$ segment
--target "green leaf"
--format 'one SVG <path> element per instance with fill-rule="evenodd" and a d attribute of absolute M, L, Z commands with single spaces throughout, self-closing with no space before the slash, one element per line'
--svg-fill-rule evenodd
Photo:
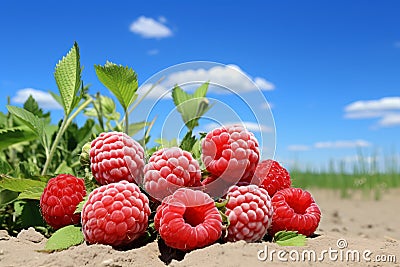
<path fill-rule="evenodd" d="M 125 111 L 127 110 L 137 96 L 135 96 L 138 86 L 137 76 L 133 69 L 126 66 L 118 65 L 107 61 L 105 66 L 95 65 L 95 69 L 98 79 L 102 82 L 104 86 L 108 88 L 116 97 Z"/>
<path fill-rule="evenodd" d="M 66 56 L 61 59 L 56 66 L 54 76 L 60 93 L 62 105 L 64 108 L 65 115 L 69 115 L 75 107 L 79 101 L 77 94 L 82 85 L 81 76 L 81 70 L 80 61 L 79 48 L 76 41 L 73 46 Z"/>
<path fill-rule="evenodd" d="M 188 131 L 181 142 L 179 147 L 184 150 L 191 152 L 197 140 L 196 139 L 193 135 L 192 137 L 192 131 Z"/>
<path fill-rule="evenodd" d="M 14 106 L 7 105 L 7 109 L 8 109 L 10 113 L 17 117 L 19 119 L 27 126 L 38 136 L 40 141 L 45 148 L 47 149 L 47 137 L 44 128 L 44 123 L 42 120 L 32 113 L 22 108 L 21 108 Z"/>
<path fill-rule="evenodd" d="M 208 100 L 205 96 L 208 88 L 208 83 L 204 83 L 192 94 L 186 93 L 183 89 L 176 85 L 172 91 L 172 97 L 175 105 L 179 113 L 180 113 L 185 124 L 191 132 L 198 124 L 198 121 L 211 107 Z"/>
<path fill-rule="evenodd" d="M 57 251 L 66 249 L 72 246 L 78 245 L 82 243 L 84 241 L 84 237 L 81 231 L 81 228 L 76 226 L 70 225 L 57 230 L 50 238 L 49 238 L 45 246 L 45 250 L 48 251 Z"/>
<path fill-rule="evenodd" d="M 6 189 L 16 192 L 22 192 L 29 189 L 33 187 L 38 187 L 42 188 L 42 192 L 43 191 L 46 185 L 46 183 L 42 181 L 35 180 L 9 177 L 2 175 L 0 175 L 0 187 Z"/>
<path fill-rule="evenodd" d="M 86 203 L 88 199 L 88 196 L 89 192 L 79 204 L 78 204 L 76 209 L 74 213 L 81 213 L 84 205 Z"/>
<path fill-rule="evenodd" d="M 17 117 L 19 119 L 27 126 L 39 136 L 43 133 L 44 129 L 44 125 L 42 120 L 40 120 L 37 116 L 32 113 L 31 112 L 19 107 L 8 105 L 7 104 L 7 109 L 8 109 L 10 113 Z"/>
<path fill-rule="evenodd" d="M 278 231 L 274 236 L 273 241 L 279 245 L 282 246 L 305 246 L 306 244 L 306 236 L 305 236 L 294 231 Z"/>
<path fill-rule="evenodd" d="M 74 174 L 74 173 L 71 167 L 69 166 L 68 165 L 66 161 L 62 161 L 55 171 L 56 174 Z"/>
<path fill-rule="evenodd" d="M 44 188 L 45 187 L 39 186 L 33 186 L 23 191 L 18 195 L 18 199 L 27 199 L 36 200 L 40 200 L 41 195 L 43 194 Z"/>
<path fill-rule="evenodd" d="M 142 129 L 149 125 L 149 122 L 142 121 L 142 122 L 133 123 L 129 124 L 129 129 L 128 127 L 129 131 L 128 129 L 130 135 L 132 136 L 139 132 Z"/>
<path fill-rule="evenodd" d="M 18 144 L 31 141 L 37 139 L 37 134 L 34 133 L 31 129 L 26 126 L 18 126 L 16 127 L 4 129 L 0 129 L 0 150 L 2 150 Z"/>
<path fill-rule="evenodd" d="M 60 95 L 57 94 L 51 91 L 48 91 L 48 92 L 56 101 L 57 102 L 63 107 L 63 101 Z"/>

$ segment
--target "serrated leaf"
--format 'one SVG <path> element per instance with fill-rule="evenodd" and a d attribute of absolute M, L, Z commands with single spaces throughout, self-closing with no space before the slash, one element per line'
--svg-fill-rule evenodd
<path fill-rule="evenodd" d="M 138 88 L 137 76 L 133 69 L 126 66 L 118 65 L 110 62 L 106 62 L 105 66 L 95 65 L 95 69 L 97 77 L 103 84 L 106 87 L 114 94 L 125 111 L 131 105 L 135 97 L 136 92 Z"/>
<path fill-rule="evenodd" d="M 26 126 L 16 126 L 18 127 L 14 127 L 5 129 L 0 129 L 0 150 L 2 150 L 18 144 L 31 141 L 37 139 L 37 134 L 34 133 L 31 129 Z"/>
<path fill-rule="evenodd" d="M 42 188 L 42 190 L 45 188 L 46 184 L 45 182 L 36 180 L 19 178 L 8 177 L 6 176 L 0 175 L 0 187 L 11 191 L 18 192 L 22 192 L 31 188 L 34 187 Z"/>
<path fill-rule="evenodd" d="M 42 120 L 41 120 L 31 112 L 19 107 L 8 105 L 7 106 L 8 111 L 19 119 L 27 126 L 38 135 L 44 134 L 43 133 L 44 125 Z"/>
<path fill-rule="evenodd" d="M 64 108 L 65 115 L 69 115 L 76 105 L 78 101 L 76 100 L 78 99 L 77 94 L 82 85 L 81 76 L 81 69 L 80 62 L 79 47 L 75 41 L 74 45 L 68 53 L 68 54 L 61 59 L 56 66 L 54 76 L 60 93 L 62 105 Z"/>
<path fill-rule="evenodd" d="M 27 199 L 36 200 L 40 200 L 41 195 L 43 194 L 44 188 L 45 187 L 39 186 L 33 186 L 23 191 L 18 195 L 18 199 Z"/>
<path fill-rule="evenodd" d="M 49 238 L 45 246 L 45 250 L 48 251 L 57 251 L 66 249 L 72 246 L 78 245 L 82 243 L 84 241 L 84 237 L 81 231 L 81 228 L 76 226 L 70 225 L 57 230 L 57 231 Z"/>
<path fill-rule="evenodd" d="M 172 97 L 175 105 L 179 113 L 180 113 L 185 124 L 191 132 L 198 124 L 198 121 L 211 107 L 208 100 L 205 96 L 208 88 L 208 83 L 205 83 L 198 88 L 193 94 L 186 93 L 183 89 L 176 85 L 172 91 Z"/>
<path fill-rule="evenodd" d="M 305 246 L 306 244 L 306 236 L 303 235 L 293 231 L 280 231 L 275 234 L 273 240 L 276 243 L 281 246 Z"/>
<path fill-rule="evenodd" d="M 188 131 L 181 142 L 179 147 L 183 150 L 185 150 L 189 152 L 191 152 L 196 142 L 196 138 L 193 136 L 192 135 L 192 131 Z"/>

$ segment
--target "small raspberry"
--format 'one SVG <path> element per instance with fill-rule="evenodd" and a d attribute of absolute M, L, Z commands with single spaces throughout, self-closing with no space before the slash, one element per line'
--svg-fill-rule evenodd
<path fill-rule="evenodd" d="M 189 152 L 183 150 L 177 147 L 173 147 L 171 148 L 164 148 L 157 151 L 151 156 L 144 168 L 145 175 L 144 176 L 144 188 L 151 196 L 160 200 L 171 194 L 180 187 L 188 187 L 200 185 L 201 171 L 198 163 Z"/>
<path fill-rule="evenodd" d="M 117 182 L 123 180 L 140 184 L 143 174 L 143 169 L 145 164 L 144 159 L 144 149 L 140 144 L 124 133 L 118 132 L 110 132 L 106 133 L 102 133 L 91 143 L 90 156 L 92 174 L 98 182 L 102 185 Z"/>
<path fill-rule="evenodd" d="M 167 245 L 171 247 L 186 251 L 207 246 L 212 244 L 220 238 L 222 231 L 222 219 L 217 208 L 215 206 L 213 199 L 208 195 L 200 191 L 187 188 L 180 188 L 171 195 L 165 198 L 162 203 L 158 208 L 154 220 L 156 229 Z"/>
<path fill-rule="evenodd" d="M 114 246 L 126 245 L 132 242 L 141 236 L 145 231 L 148 225 L 148 217 L 150 214 L 149 201 L 146 195 L 142 193 L 136 184 L 124 181 L 101 186 L 90 193 L 87 201 L 84 205 L 82 211 L 82 230 L 86 241 L 93 244 L 94 243 L 106 244 Z"/>
<path fill-rule="evenodd" d="M 227 196 L 229 200 L 226 206 L 226 210 L 225 214 L 228 216 L 230 224 L 229 223 L 227 241 L 233 241 L 244 240 L 248 242 L 253 242 L 261 240 L 263 238 L 271 224 L 273 214 L 273 210 L 270 198 L 266 190 L 255 185 L 249 185 L 245 186 L 232 186 L 229 190 Z"/>
<path fill-rule="evenodd" d="M 208 171 L 213 175 L 235 183 L 239 181 L 244 182 L 250 182 L 259 161 L 259 155 L 258 142 L 253 133 L 247 131 L 244 127 L 237 125 L 233 125 L 233 126 L 217 128 L 208 133 L 202 142 L 202 159 Z"/>
<path fill-rule="evenodd" d="M 269 159 L 270 160 L 265 160 L 259 163 L 256 169 L 252 183 L 259 185 L 262 188 L 266 189 L 271 197 L 279 190 L 291 187 L 291 181 L 290 176 L 287 170 L 283 167 L 276 161 Z"/>
<path fill-rule="evenodd" d="M 275 193 L 275 194 L 272 198 L 272 203 L 274 210 L 272 225 L 269 232 L 272 235 L 281 230 L 296 231 L 301 234 L 308 236 L 312 235 L 319 225 L 321 214 L 319 207 L 314 201 L 310 193 L 299 188 L 286 188 Z"/>
<path fill-rule="evenodd" d="M 43 218 L 49 225 L 56 229 L 69 225 L 79 223 L 80 219 L 80 214 L 75 212 L 77 206 L 83 199 L 86 194 L 86 191 L 83 179 L 78 178 L 68 174 L 61 174 L 49 180 L 40 199 L 40 207 Z"/>

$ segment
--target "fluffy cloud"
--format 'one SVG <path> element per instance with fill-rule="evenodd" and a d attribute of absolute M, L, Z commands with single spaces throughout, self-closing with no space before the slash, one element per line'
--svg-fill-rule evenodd
<path fill-rule="evenodd" d="M 28 98 L 31 95 L 38 103 L 41 108 L 48 109 L 48 110 L 55 109 L 62 109 L 62 108 L 58 102 L 47 92 L 42 91 L 31 88 L 26 88 L 17 91 L 16 96 L 15 96 L 11 99 L 13 103 L 23 104 Z"/>
<path fill-rule="evenodd" d="M 315 146 L 313 147 L 321 149 L 328 148 L 349 148 L 364 147 L 368 147 L 372 144 L 367 141 L 359 139 L 360 140 L 342 140 L 336 141 L 318 142 L 313 145 Z"/>
<path fill-rule="evenodd" d="M 173 34 L 171 30 L 166 26 L 163 24 L 167 21 L 164 17 L 160 17 L 159 21 L 154 20 L 154 19 L 143 16 L 141 16 L 130 25 L 130 31 L 143 37 L 144 38 L 156 38 L 158 39 L 172 36 Z"/>
<path fill-rule="evenodd" d="M 374 118 L 378 118 L 378 127 L 384 127 L 395 126 L 400 125 L 400 97 L 386 97 L 376 100 L 362 100 L 351 103 L 344 108 L 345 112 L 344 117 L 350 119 L 359 119 Z"/>
<path fill-rule="evenodd" d="M 175 84 L 181 85 L 192 83 L 197 85 L 208 81 L 210 82 L 209 92 L 224 94 L 234 92 L 238 94 L 258 90 L 274 90 L 274 85 L 263 78 L 257 77 L 254 79 L 247 75 L 236 65 L 218 65 L 208 69 L 202 68 L 182 70 L 170 73 L 159 85 L 160 91 L 165 92 L 172 89 Z M 144 89 L 141 87 L 139 93 Z M 146 85 L 148 89 L 150 85 Z M 160 97 L 153 94 L 150 95 Z"/>
<path fill-rule="evenodd" d="M 300 144 L 289 145 L 287 148 L 290 151 L 307 151 L 313 149 L 311 148 L 322 149 L 332 149 L 351 148 L 364 147 L 368 147 L 372 145 L 370 142 L 360 139 L 356 140 L 345 140 L 329 141 L 317 142 L 312 145 L 312 146 Z"/>
<path fill-rule="evenodd" d="M 290 145 L 286 148 L 290 151 L 306 151 L 310 150 L 310 147 L 306 145 L 298 145 L 294 144 L 296 145 Z"/>

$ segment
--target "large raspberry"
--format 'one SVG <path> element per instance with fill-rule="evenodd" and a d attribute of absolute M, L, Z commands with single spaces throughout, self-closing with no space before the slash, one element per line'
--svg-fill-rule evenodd
<path fill-rule="evenodd" d="M 200 191 L 187 188 L 180 188 L 171 195 L 165 198 L 162 203 L 158 208 L 154 220 L 156 229 L 162 238 L 168 246 L 186 251 L 207 246 L 218 240 L 222 232 L 222 218 L 211 197 Z"/>
<path fill-rule="evenodd" d="M 243 182 L 249 182 L 253 176 L 259 160 L 259 155 L 258 142 L 253 133 L 249 132 L 243 127 L 239 125 L 233 125 L 233 126 L 217 128 L 208 133 L 202 142 L 202 159 L 208 171 L 214 176 L 220 177 L 232 183 Z"/>
<path fill-rule="evenodd" d="M 120 132 L 110 132 L 106 133 L 102 133 L 91 143 L 90 156 L 92 174 L 98 182 L 102 185 L 125 180 L 139 184 L 140 184 L 143 174 L 143 169 L 145 164 L 144 157 L 144 149 L 140 144 L 124 133 Z"/>
<path fill-rule="evenodd" d="M 263 238 L 271 224 L 273 211 L 271 200 L 266 190 L 255 185 L 248 185 L 246 186 L 232 186 L 229 190 L 227 196 L 229 200 L 226 206 L 226 210 L 225 214 L 228 216 L 230 224 L 229 223 L 227 241 L 233 241 L 244 240 L 248 242 L 253 242 L 261 240 Z"/>
<path fill-rule="evenodd" d="M 161 201 L 165 197 L 171 194 L 180 187 L 188 187 L 200 185 L 201 171 L 198 163 L 189 152 L 183 150 L 177 147 L 170 148 L 164 148 L 157 151 L 151 156 L 144 168 L 145 175 L 144 176 L 144 186 L 146 191 L 153 197 Z"/>
<path fill-rule="evenodd" d="M 301 234 L 308 236 L 312 235 L 319 225 L 321 214 L 319 207 L 314 201 L 310 193 L 299 188 L 286 188 L 275 193 L 275 194 L 272 198 L 272 203 L 274 210 L 272 225 L 269 232 L 272 235 L 281 230 L 296 231 Z"/>
<path fill-rule="evenodd" d="M 145 231 L 148 225 L 148 217 L 150 214 L 149 201 L 146 195 L 142 193 L 136 184 L 124 181 L 101 186 L 90 193 L 87 201 L 84 205 L 82 211 L 82 230 L 86 241 L 90 243 L 95 243 L 106 244 L 114 246 L 126 245 L 132 242 L 141 236 Z"/>
<path fill-rule="evenodd" d="M 78 178 L 68 174 L 61 174 L 49 180 L 40 199 L 40 205 L 42 216 L 47 223 L 55 229 L 57 229 L 67 225 L 80 223 L 80 214 L 75 212 L 77 206 L 83 199 L 86 194 L 86 191 L 83 179 Z"/>
<path fill-rule="evenodd" d="M 271 197 L 279 190 L 291 187 L 291 181 L 290 176 L 287 170 L 283 167 L 276 161 L 269 159 L 270 160 L 265 160 L 259 163 L 256 169 L 252 183 L 259 185 L 262 188 L 266 189 Z"/>

